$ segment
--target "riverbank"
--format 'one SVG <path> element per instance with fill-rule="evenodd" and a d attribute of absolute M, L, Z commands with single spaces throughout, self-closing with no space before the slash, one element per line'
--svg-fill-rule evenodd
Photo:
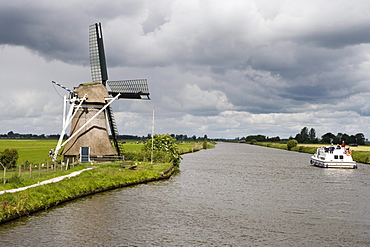
<path fill-rule="evenodd" d="M 55 183 L 45 184 L 41 186 L 33 187 L 14 193 L 5 193 L 0 196 L 0 224 L 42 210 L 47 209 L 65 202 L 69 201 L 89 195 L 117 188 L 130 186 L 154 181 L 164 179 L 168 179 L 178 169 L 170 163 L 148 164 L 143 163 L 133 167 L 131 166 L 124 168 L 117 164 L 110 164 L 98 165 L 93 169 L 85 171 L 77 176 L 68 178 Z"/>
<path fill-rule="evenodd" d="M 356 147 L 349 147 L 352 151 L 352 157 L 355 162 L 366 164 L 370 164 L 370 146 L 360 146 Z M 312 154 L 316 152 L 317 148 L 318 148 L 324 145 L 325 144 L 298 144 L 297 146 L 292 148 L 291 151 L 293 151 Z M 252 145 L 254 145 L 265 146 L 266 147 L 282 149 L 287 150 L 287 145 L 285 144 L 280 143 L 262 142 L 258 142 Z"/>
<path fill-rule="evenodd" d="M 170 163 L 160 163 L 152 165 L 144 162 L 138 162 L 133 165 L 128 165 L 124 166 L 118 163 L 106 164 L 94 164 L 94 169 L 89 169 L 74 177 L 70 177 L 68 171 L 61 171 L 66 178 L 57 182 L 56 183 L 42 184 L 42 186 L 30 186 L 25 190 L 20 191 L 13 193 L 6 193 L 0 194 L 0 224 L 24 216 L 58 205 L 62 203 L 93 194 L 117 188 L 130 186 L 170 178 L 179 168 Z M 193 142 L 183 143 L 179 145 L 181 154 L 196 152 L 204 148 L 203 143 Z M 216 143 L 208 142 L 206 148 L 214 148 Z M 86 169 L 86 165 L 82 165 L 80 169 L 77 166 L 75 170 L 79 170 Z M 45 179 L 40 179 L 40 185 Z M 12 189 L 17 187 L 10 187 L 5 190 Z M 30 180 L 23 183 L 28 183 L 34 180 Z M 141 150 L 141 145 L 134 145 L 140 148 Z"/>

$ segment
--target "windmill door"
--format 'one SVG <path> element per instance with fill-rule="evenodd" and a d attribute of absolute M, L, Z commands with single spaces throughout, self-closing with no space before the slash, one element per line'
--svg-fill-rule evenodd
<path fill-rule="evenodd" d="M 80 162 L 83 163 L 90 162 L 90 147 L 80 147 Z"/>

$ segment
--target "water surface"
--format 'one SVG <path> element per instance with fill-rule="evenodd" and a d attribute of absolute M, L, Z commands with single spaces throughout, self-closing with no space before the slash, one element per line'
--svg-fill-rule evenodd
<path fill-rule="evenodd" d="M 326 169 L 310 166 L 308 161 L 311 155 L 243 144 L 218 143 L 216 148 L 185 155 L 181 165 L 181 172 L 168 180 L 134 186 L 110 191 L 87 197 L 15 221 L 0 225 L 0 246 L 370 246 L 370 217 L 369 210 L 370 166 L 360 164 L 358 170 L 346 169 Z"/>

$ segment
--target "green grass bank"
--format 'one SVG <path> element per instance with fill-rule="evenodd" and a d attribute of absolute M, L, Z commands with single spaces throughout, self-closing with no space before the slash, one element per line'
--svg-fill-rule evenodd
<path fill-rule="evenodd" d="M 119 164 L 112 164 L 96 165 L 94 169 L 83 172 L 77 176 L 65 179 L 59 182 L 44 185 L 13 193 L 7 193 L 0 195 L 0 223 L 1 223 L 45 209 L 55 206 L 61 203 L 92 194 L 112 189 L 169 178 L 176 169 L 169 163 L 163 163 L 151 165 L 142 163 L 137 165 L 134 169 L 121 167 Z"/>
<path fill-rule="evenodd" d="M 0 191 L 27 186 L 56 177 L 64 175 L 93 166 L 94 169 L 84 172 L 77 176 L 65 179 L 59 182 L 34 187 L 18 192 L 0 194 L 0 224 L 41 210 L 49 208 L 74 199 L 100 192 L 116 188 L 124 187 L 168 178 L 179 169 L 170 163 L 163 163 L 151 164 L 148 162 L 139 161 L 135 160 L 136 155 L 133 155 L 132 162 L 119 163 L 89 164 L 78 164 L 70 166 L 68 170 L 62 169 L 47 169 L 40 166 L 41 163 L 48 162 L 47 153 L 56 141 L 42 140 L 0 140 L 0 151 L 9 148 L 17 148 L 20 156 L 18 163 L 19 166 L 26 161 L 38 164 L 33 172 L 25 170 L 15 169 L 7 173 L 8 183 L 4 184 L 0 184 Z M 203 143 L 193 142 L 178 143 L 181 154 L 195 152 L 203 149 Z M 142 143 L 131 142 L 123 144 L 125 153 L 134 153 L 139 154 L 143 145 Z M 212 148 L 216 145 L 208 141 L 207 148 Z"/>

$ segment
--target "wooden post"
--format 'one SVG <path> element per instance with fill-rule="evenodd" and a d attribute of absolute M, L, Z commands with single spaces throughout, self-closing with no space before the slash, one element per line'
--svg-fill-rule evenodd
<path fill-rule="evenodd" d="M 31 179 L 32 177 L 32 164 L 30 163 L 29 165 L 30 177 Z"/>
<path fill-rule="evenodd" d="M 41 174 L 40 175 L 41 171 L 41 166 L 39 162 L 38 167 L 38 172 L 39 178 Z"/>
<path fill-rule="evenodd" d="M 68 171 L 69 159 L 67 159 L 66 167 L 66 171 L 67 169 Z"/>
<path fill-rule="evenodd" d="M 2 167 L 4 168 L 4 176 L 3 183 L 6 184 L 6 167 Z"/>

